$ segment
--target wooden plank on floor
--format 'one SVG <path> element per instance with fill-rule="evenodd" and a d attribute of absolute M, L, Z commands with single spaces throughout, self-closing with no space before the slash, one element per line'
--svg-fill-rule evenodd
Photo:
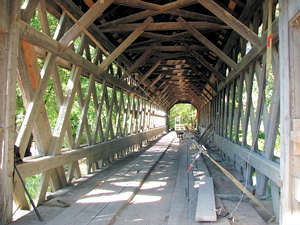
<path fill-rule="evenodd" d="M 202 157 L 200 156 L 197 161 L 196 168 L 199 175 L 199 184 L 197 202 L 195 217 L 195 221 L 199 222 L 208 221 L 217 221 L 216 210 L 216 206 L 214 188 L 213 180 L 204 161 Z"/>
<path fill-rule="evenodd" d="M 167 225 L 171 225 L 184 224 L 184 222 L 188 220 L 187 215 L 187 209 L 188 205 L 187 198 L 187 174 L 186 175 L 185 170 L 187 167 L 186 148 L 187 148 L 186 144 L 179 146 L 180 153 L 178 165 L 178 169 L 175 187 L 172 196 L 172 200 L 170 206 L 169 216 L 168 223 Z"/>
<path fill-rule="evenodd" d="M 198 197 L 197 204 L 195 219 L 197 222 L 208 221 L 216 221 L 217 219 L 216 212 L 215 199 L 214 192 L 213 179 L 210 177 L 205 177 L 202 182 L 200 182 L 198 193 Z"/>
<path fill-rule="evenodd" d="M 196 164 L 192 171 L 192 172 L 189 173 L 190 177 L 189 182 L 190 180 L 189 189 L 190 187 L 189 196 L 189 204 L 190 202 L 189 209 L 189 225 L 196 225 L 200 223 L 196 222 L 195 217 L 197 207 L 198 199 L 198 193 L 199 187 L 201 183 L 205 177 L 209 177 L 211 176 L 209 172 L 206 164 L 202 157 L 200 157 L 196 162 Z M 230 224 L 227 218 L 223 217 L 219 217 L 217 221 L 212 224 L 217 225 L 230 225 Z M 216 209 L 223 208 L 225 208 L 224 207 L 221 201 L 217 197 L 216 200 Z M 197 153 L 196 151 L 189 151 L 190 155 L 191 155 L 190 160 L 191 162 Z M 211 224 L 211 222 L 201 222 L 201 225 L 207 225 Z"/>

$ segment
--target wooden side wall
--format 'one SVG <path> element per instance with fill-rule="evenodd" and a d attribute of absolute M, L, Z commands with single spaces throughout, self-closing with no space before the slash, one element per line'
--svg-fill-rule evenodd
<path fill-rule="evenodd" d="M 223 153 L 225 157 L 233 163 L 236 168 L 244 177 L 248 182 L 247 186 L 251 190 L 255 190 L 256 197 L 261 198 L 272 197 L 274 213 L 279 220 L 280 192 L 280 188 L 281 184 L 279 163 L 280 159 L 280 141 L 279 127 L 280 93 L 279 61 L 278 38 L 278 24 L 279 8 L 275 0 L 272 5 L 267 1 L 263 1 L 254 15 L 252 19 L 248 22 L 248 26 L 260 37 L 261 46 L 257 48 L 253 46 L 245 40 L 241 38 L 235 41 L 237 47 L 228 50 L 227 54 L 236 61 L 237 65 L 236 69 L 224 68 L 225 73 L 227 70 L 226 80 L 218 85 L 218 93 L 213 100 L 202 107 L 200 112 L 199 127 L 205 127 L 212 122 L 214 129 L 214 141 L 217 146 Z M 269 15 L 272 17 L 272 21 L 268 25 L 268 19 Z M 274 35 L 270 40 L 270 33 Z M 270 6 L 272 14 L 269 13 Z"/>
<path fill-rule="evenodd" d="M 30 208 L 19 179 L 13 176 L 14 156 L 14 145 L 19 148 L 20 157 L 23 163 L 17 165 L 24 180 L 31 176 L 39 176 L 39 186 L 36 200 L 38 204 L 45 200 L 47 190 L 55 191 L 71 183 L 83 173 L 82 164 L 86 161 L 86 169 L 88 173 L 102 166 L 106 166 L 114 160 L 126 156 L 129 152 L 138 150 L 148 141 L 162 134 L 166 129 L 166 117 L 165 109 L 143 92 L 127 72 L 128 63 L 121 54 L 143 31 L 144 27 L 151 22 L 151 18 L 147 20 L 116 48 L 110 43 L 106 43 L 106 50 L 100 43 L 87 29 L 91 26 L 91 30 L 95 29 L 92 18 L 100 14 L 110 5 L 112 1 L 98 2 L 84 16 L 81 11 L 71 14 L 68 10 L 75 8 L 63 8 L 72 1 L 64 1 L 61 5 L 63 13 L 61 14 L 45 0 L 35 1 L 25 1 L 21 8 L 21 1 L 14 1 L 2 0 L 0 12 L 0 57 L 1 61 L 0 70 L 0 96 L 1 100 L 0 109 L 0 205 L 1 219 L 0 224 L 6 224 L 12 219 L 13 199 L 15 206 L 25 210 Z M 26 156 L 26 149 L 31 140 L 33 136 L 32 156 Z M 57 20 L 57 27 L 48 26 L 53 20 Z M 32 19 L 35 14 L 39 16 L 39 22 Z M 77 20 L 81 20 L 81 26 L 75 24 Z M 16 99 L 18 107 L 21 111 L 16 112 Z"/>
<path fill-rule="evenodd" d="M 300 219 L 300 168 L 299 123 L 300 114 L 299 103 L 300 61 L 300 8 L 300 1 L 292 0 L 280 1 L 281 15 L 279 19 L 280 42 L 279 46 L 280 52 L 280 112 L 281 154 L 280 165 L 281 187 L 281 198 L 280 207 L 281 205 L 280 220 L 281 224 L 285 225 L 290 224 L 294 225 L 299 223 Z"/>

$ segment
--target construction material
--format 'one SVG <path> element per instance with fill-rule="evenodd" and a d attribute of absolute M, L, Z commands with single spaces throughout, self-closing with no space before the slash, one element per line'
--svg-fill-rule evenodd
<path fill-rule="evenodd" d="M 256 197 L 233 176 L 232 175 L 232 174 L 223 167 L 208 154 L 207 150 L 203 145 L 199 145 L 196 141 L 192 140 L 192 141 L 201 153 L 203 154 L 215 164 L 231 181 L 245 194 L 262 209 L 267 213 L 270 217 L 268 221 L 269 222 L 273 221 L 275 218 L 274 214 L 267 209 Z"/>
<path fill-rule="evenodd" d="M 271 218 L 267 221 L 269 222 L 273 221 L 275 218 L 274 214 L 265 207 L 251 192 L 238 181 L 235 177 L 231 175 L 231 173 L 224 168 L 217 162 L 211 157 L 209 156 L 207 152 L 203 154 L 208 158 L 232 181 L 237 187 L 253 201 L 267 213 L 270 217 Z"/>
<path fill-rule="evenodd" d="M 206 178 L 200 181 L 200 184 L 198 192 L 198 198 L 196 212 L 195 219 L 197 222 L 208 221 L 216 221 L 217 219 L 216 212 L 215 199 L 214 190 L 213 179 L 210 177 L 206 177 Z"/>
<path fill-rule="evenodd" d="M 211 176 L 205 163 L 200 155 L 197 161 L 197 164 L 196 169 L 199 173 L 199 178 L 198 176 L 199 182 L 198 194 L 197 203 L 195 217 L 195 221 L 199 222 L 208 221 L 212 222 L 217 221 L 216 206 L 216 205 L 213 180 Z"/>

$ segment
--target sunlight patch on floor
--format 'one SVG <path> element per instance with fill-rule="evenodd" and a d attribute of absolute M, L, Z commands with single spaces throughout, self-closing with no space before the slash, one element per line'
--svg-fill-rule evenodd
<path fill-rule="evenodd" d="M 134 199 L 131 202 L 131 204 L 136 204 L 151 203 L 160 201 L 163 198 L 160 196 L 144 195 L 138 194 L 140 195 L 136 195 Z"/>
<path fill-rule="evenodd" d="M 123 192 L 121 193 L 112 195 L 108 195 L 104 196 L 103 195 L 90 197 L 87 196 L 87 198 L 81 199 L 76 203 L 83 203 L 87 204 L 92 203 L 106 203 L 122 201 L 126 201 L 133 193 L 134 192 Z"/>

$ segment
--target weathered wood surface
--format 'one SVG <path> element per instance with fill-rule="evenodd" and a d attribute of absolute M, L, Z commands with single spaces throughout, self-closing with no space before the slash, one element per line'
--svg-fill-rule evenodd
<path fill-rule="evenodd" d="M 1 103 L 0 110 L 0 126 L 2 130 L 0 137 L 0 163 L 1 167 L 0 172 L 0 191 L 1 195 L 0 200 L 0 223 L 5 224 L 9 223 L 11 219 L 13 206 L 12 196 L 13 190 L 13 179 L 14 157 L 14 148 L 13 150 L 15 135 L 15 130 L 16 90 L 17 69 L 18 63 L 18 58 L 20 39 L 19 30 L 17 27 L 17 21 L 20 15 L 19 4 L 19 1 L 2 2 L 0 18 L 0 58 L 1 62 L 0 69 L 0 99 Z"/>
<path fill-rule="evenodd" d="M 127 204 L 131 201 L 138 191 L 146 178 L 172 142 L 175 134 L 171 133 L 166 136 L 162 137 L 154 146 L 150 147 L 147 151 L 140 154 L 138 158 L 127 165 L 107 180 L 99 181 L 84 195 L 79 199 L 70 207 L 47 223 L 45 224 L 88 224 L 86 223 L 95 224 L 112 224 Z M 108 195 L 100 190 L 110 190 L 111 195 Z"/>
<path fill-rule="evenodd" d="M 199 178 L 199 184 L 197 200 L 197 205 L 195 215 L 195 221 L 199 222 L 210 221 L 212 222 L 217 221 L 216 208 L 216 204 L 214 188 L 213 179 L 210 175 L 210 174 L 206 165 L 201 156 L 197 161 L 196 164 L 196 170 L 199 175 L 198 180 Z"/>
<path fill-rule="evenodd" d="M 129 136 L 115 140 L 110 141 L 80 148 L 62 152 L 58 155 L 52 156 L 46 156 L 34 159 L 30 159 L 24 160 L 24 163 L 17 166 L 22 176 L 25 177 L 31 176 L 38 173 L 43 172 L 56 167 L 84 158 L 88 156 L 94 156 L 95 158 L 99 157 L 104 151 L 108 151 L 111 153 L 118 152 L 142 141 L 150 139 L 154 136 L 161 134 L 165 130 L 165 126 L 161 128 L 157 128 L 152 130 L 148 132 L 141 133 L 136 135 Z"/>
<path fill-rule="evenodd" d="M 72 40 L 76 39 L 82 31 L 81 26 L 86 28 L 94 22 L 97 18 L 101 16 L 101 15 L 113 2 L 113 0 L 108 0 L 110 1 L 97 1 L 78 21 L 78 23 L 74 24 L 72 28 L 71 28 L 62 36 L 61 41 L 62 48 L 66 48 Z"/>
<path fill-rule="evenodd" d="M 153 23 L 146 27 L 144 31 L 153 31 L 172 30 L 183 30 L 187 29 L 178 22 L 161 22 L 159 23 Z M 195 29 L 200 30 L 210 30 L 227 29 L 231 29 L 227 26 L 213 23 L 205 22 L 187 22 L 188 25 L 195 27 Z M 105 32 L 126 32 L 134 30 L 142 24 L 121 24 L 123 25 L 117 25 L 109 28 L 105 28 L 99 30 Z"/>
<path fill-rule="evenodd" d="M 209 177 L 205 178 L 199 186 L 198 194 L 198 198 L 196 212 L 195 219 L 197 222 L 208 221 L 215 221 L 217 220 L 215 202 L 213 179 Z"/>
<path fill-rule="evenodd" d="M 184 27 L 199 41 L 212 51 L 217 55 L 226 63 L 232 68 L 235 69 L 236 65 L 236 63 L 221 50 L 217 47 L 209 40 L 197 30 L 196 29 L 194 26 L 186 22 L 183 18 L 180 17 L 176 20 L 179 21 L 182 25 L 182 27 Z"/>
<path fill-rule="evenodd" d="M 251 43 L 256 47 L 259 47 L 261 44 L 259 39 L 258 38 L 257 34 L 256 34 L 246 26 L 224 9 L 216 3 L 214 1 L 210 0 L 206 1 L 207 0 L 199 0 L 197 1 L 224 22 L 231 27 L 238 33 Z"/>
<path fill-rule="evenodd" d="M 266 176 L 272 180 L 275 184 L 279 186 L 280 182 L 280 171 L 279 164 L 269 160 L 267 160 L 262 156 L 254 152 L 249 152 L 249 150 L 239 145 L 235 144 L 224 138 L 220 136 L 215 136 L 215 142 L 218 147 L 219 148 L 227 154 L 231 156 L 235 155 L 241 159 L 245 161 L 249 162 L 249 164 L 258 170 L 258 171 Z"/>
<path fill-rule="evenodd" d="M 293 24 L 297 11 L 299 12 L 300 8 L 299 2 L 295 1 L 280 1 L 281 7 L 281 16 L 279 22 L 279 36 L 280 40 L 279 44 L 280 84 L 280 128 L 281 140 L 280 144 L 281 150 L 280 158 L 281 168 L 281 181 L 280 214 L 280 220 L 282 225 L 295 224 L 299 221 L 299 202 L 296 203 L 294 193 L 296 190 L 293 184 L 297 176 L 299 177 L 299 155 L 292 154 L 300 147 L 291 142 L 291 131 L 297 132 L 297 126 L 296 121 L 299 117 L 299 87 L 298 89 L 299 81 L 299 28 Z"/>

